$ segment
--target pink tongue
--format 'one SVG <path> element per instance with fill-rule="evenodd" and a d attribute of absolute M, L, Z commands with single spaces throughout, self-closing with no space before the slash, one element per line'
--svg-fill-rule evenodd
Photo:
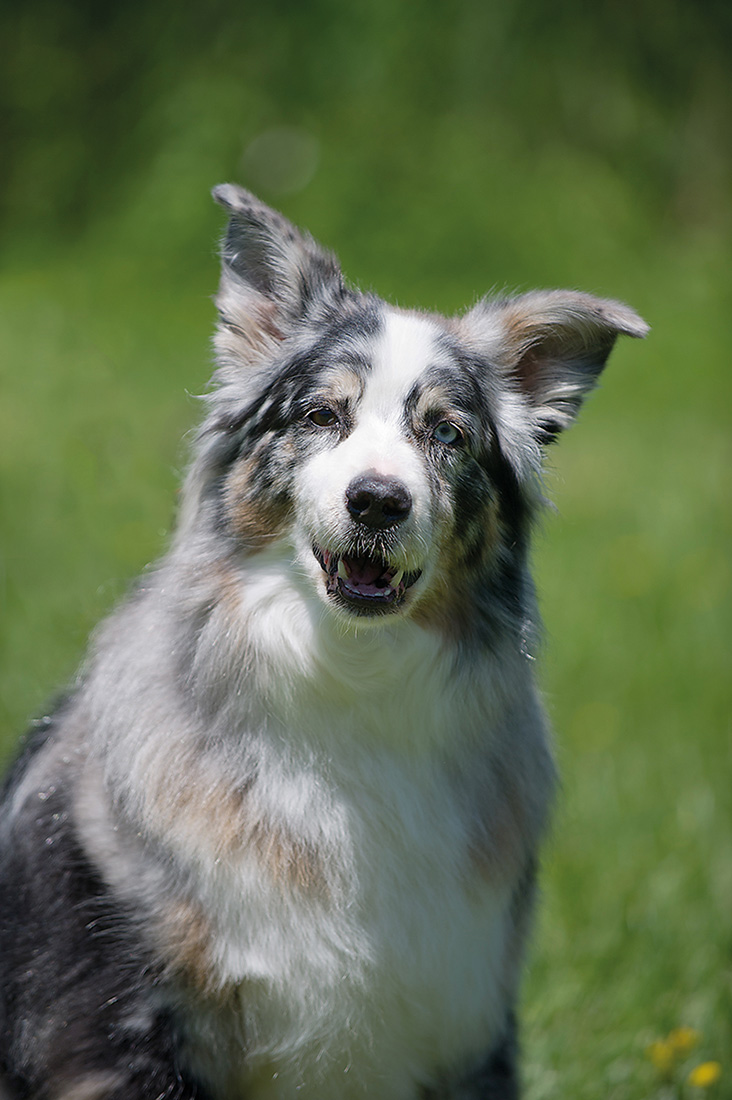
<path fill-rule="evenodd" d="M 344 562 L 350 581 L 357 585 L 374 585 L 378 578 L 382 576 L 384 569 L 383 565 L 376 563 L 365 558 L 355 559 L 344 557 Z"/>

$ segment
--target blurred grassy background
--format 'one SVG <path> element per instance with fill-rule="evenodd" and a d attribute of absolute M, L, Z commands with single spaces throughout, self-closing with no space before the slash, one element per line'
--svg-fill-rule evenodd
<path fill-rule="evenodd" d="M 211 185 L 229 178 L 249 185 L 338 252 L 350 277 L 404 304 L 454 311 L 489 289 L 564 285 L 628 299 L 654 326 L 646 344 L 622 342 L 579 425 L 552 454 L 548 481 L 560 515 L 548 517 L 535 554 L 549 639 L 541 671 L 557 734 L 565 788 L 544 870 L 545 897 L 525 993 L 525 1070 L 528 1100 L 696 1096 L 682 1081 L 689 1065 L 708 1058 L 723 1064 L 714 1096 L 732 1096 L 732 858 L 730 698 L 730 436 L 732 316 L 732 9 L 726 0 L 580 4 L 577 0 L 377 0 L 350 6 L 331 0 L 272 0 L 261 7 L 214 2 L 187 10 L 169 0 L 127 0 L 123 6 L 37 0 L 0 11 L 0 336 L 0 748 L 6 760 L 25 721 L 73 676 L 92 625 L 164 546 L 185 451 L 179 440 L 198 417 L 193 395 L 206 385 L 221 214 L 207 197 Z M 644 1054 L 647 1043 L 681 1024 L 699 1029 L 699 1046 L 665 1081 Z"/>

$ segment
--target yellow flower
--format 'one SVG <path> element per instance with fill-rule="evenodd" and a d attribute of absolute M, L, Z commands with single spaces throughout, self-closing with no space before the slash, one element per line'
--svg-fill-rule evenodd
<path fill-rule="evenodd" d="M 671 1043 L 667 1040 L 658 1040 L 647 1046 L 647 1054 L 652 1063 L 661 1074 L 666 1075 L 671 1071 L 675 1062 L 676 1053 Z"/>
<path fill-rule="evenodd" d="M 693 1086 L 699 1088 L 707 1088 L 715 1084 L 721 1078 L 721 1064 L 716 1061 L 709 1061 L 700 1064 L 693 1069 L 688 1077 L 688 1083 Z"/>
<path fill-rule="evenodd" d="M 680 1027 L 671 1031 L 668 1036 L 667 1041 L 676 1054 L 684 1055 L 688 1053 L 698 1045 L 701 1037 L 698 1031 L 690 1027 Z"/>

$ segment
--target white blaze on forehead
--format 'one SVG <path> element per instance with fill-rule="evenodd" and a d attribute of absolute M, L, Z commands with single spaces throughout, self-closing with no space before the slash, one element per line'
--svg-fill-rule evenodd
<path fill-rule="evenodd" d="M 440 327 L 425 318 L 390 310 L 385 314 L 383 330 L 370 346 L 371 369 L 368 373 L 363 395 L 356 405 L 352 431 L 336 447 L 323 449 L 309 460 L 299 475 L 299 492 L 303 515 L 307 515 L 309 529 L 319 543 L 327 545 L 341 523 L 351 523 L 344 502 L 347 487 L 356 476 L 370 472 L 398 478 L 407 487 L 412 499 L 412 510 L 401 531 L 413 540 L 425 544 L 429 537 L 430 487 L 423 457 L 407 433 L 404 417 L 405 402 L 416 381 L 430 367 L 446 360 L 439 343 Z"/>
<path fill-rule="evenodd" d="M 365 416 L 372 414 L 387 419 L 401 418 L 405 401 L 417 380 L 427 368 L 445 358 L 438 344 L 440 329 L 428 318 L 391 310 L 386 313 L 384 327 L 372 354 L 372 369 L 368 377 L 358 415 Z"/>

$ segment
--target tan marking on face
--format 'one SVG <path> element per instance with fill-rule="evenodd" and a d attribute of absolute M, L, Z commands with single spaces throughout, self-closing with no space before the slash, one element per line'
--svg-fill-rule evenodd
<path fill-rule="evenodd" d="M 466 419 L 471 420 L 465 413 L 453 408 L 452 395 L 449 387 L 439 380 L 432 380 L 428 383 L 422 384 L 414 410 L 414 414 L 417 419 L 424 418 L 429 414 L 437 411 L 449 419 L 459 421 Z"/>
<path fill-rule="evenodd" d="M 335 351 L 335 361 L 328 367 L 324 367 L 320 376 L 317 392 L 313 394 L 313 406 L 333 404 L 341 408 L 348 407 L 352 412 L 363 395 L 365 386 L 364 380 L 358 372 L 346 361 L 339 360 Z"/>
<path fill-rule="evenodd" d="M 250 549 L 259 550 L 283 534 L 286 528 L 290 513 L 290 507 L 288 501 L 262 492 L 256 484 L 257 454 L 237 461 L 227 477 L 224 498 L 227 515 L 236 534 Z"/>

